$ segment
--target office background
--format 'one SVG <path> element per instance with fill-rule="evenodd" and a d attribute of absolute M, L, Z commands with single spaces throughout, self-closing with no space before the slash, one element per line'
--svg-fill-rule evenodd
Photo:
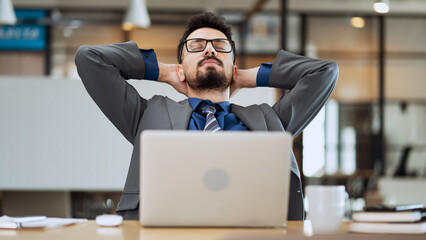
<path fill-rule="evenodd" d="M 376 203 L 406 203 L 410 201 L 426 203 L 426 194 L 417 191 L 426 181 L 426 0 L 390 0 L 390 13 L 380 14 L 373 10 L 374 0 L 225 0 L 186 1 L 148 0 L 147 5 L 151 25 L 145 29 L 137 28 L 124 32 L 122 25 L 124 14 L 132 1 L 93 0 L 81 1 L 53 0 L 12 0 L 18 22 L 13 26 L 0 26 L 0 215 L 18 215 L 41 214 L 51 216 L 93 217 L 102 213 L 114 212 L 126 177 L 132 147 L 105 117 L 88 96 L 77 74 L 74 59 L 77 48 L 84 44 L 106 44 L 133 40 L 142 48 L 155 48 L 159 61 L 176 64 L 176 48 L 189 16 L 204 11 L 212 11 L 225 17 L 233 26 L 238 56 L 237 65 L 241 68 L 258 66 L 261 62 L 272 62 L 278 50 L 282 48 L 295 53 L 317 58 L 333 60 L 339 64 L 340 72 L 338 83 L 329 101 L 313 122 L 294 142 L 294 149 L 303 177 L 303 185 L 316 184 L 342 184 L 346 186 L 355 210 Z M 264 88 L 241 91 L 232 101 L 244 105 L 266 102 L 272 105 L 281 93 L 273 89 Z M 177 100 L 185 98 L 167 85 L 145 81 L 130 81 L 145 98 L 161 93 Z"/>

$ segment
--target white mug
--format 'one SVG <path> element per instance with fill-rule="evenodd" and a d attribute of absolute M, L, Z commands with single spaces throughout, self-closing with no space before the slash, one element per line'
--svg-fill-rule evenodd
<path fill-rule="evenodd" d="M 317 186 L 311 185 L 307 186 L 305 190 L 308 201 L 308 219 L 311 220 L 313 234 L 334 234 L 338 233 L 346 210 L 348 206 L 348 195 L 345 190 L 345 186 Z"/>

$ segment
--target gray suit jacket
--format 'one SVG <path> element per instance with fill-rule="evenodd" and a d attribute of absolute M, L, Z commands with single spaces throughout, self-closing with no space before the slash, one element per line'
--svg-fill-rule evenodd
<path fill-rule="evenodd" d="M 139 201 L 139 137 L 142 131 L 148 129 L 162 129 L 187 130 L 192 110 L 188 100 L 178 102 L 162 96 L 155 96 L 149 100 L 142 98 L 134 88 L 124 80 L 131 79 L 142 79 L 145 74 L 145 65 L 138 46 L 133 42 L 128 42 L 103 46 L 82 46 L 78 49 L 75 60 L 79 74 L 87 91 L 103 112 L 134 147 L 127 178 L 117 212 L 134 211 L 133 218 L 137 218 L 137 213 Z M 288 131 L 295 137 L 304 129 L 320 110 L 330 95 L 336 83 L 338 75 L 338 68 L 336 63 L 329 61 L 318 60 L 292 54 L 281 50 L 272 66 L 268 86 L 288 90 L 272 108 L 268 104 L 253 105 L 246 107 L 231 104 L 231 110 L 250 130 L 259 131 Z M 301 189 L 299 168 L 292 153 L 289 219 L 303 219 L 303 198 Z"/>

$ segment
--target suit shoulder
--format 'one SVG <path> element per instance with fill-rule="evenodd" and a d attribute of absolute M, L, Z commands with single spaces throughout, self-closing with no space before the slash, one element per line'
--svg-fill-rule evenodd
<path fill-rule="evenodd" d="M 254 104 L 247 106 L 243 106 L 235 104 L 232 104 L 232 108 L 242 108 L 250 110 L 252 109 L 252 110 L 256 109 L 259 110 L 265 114 L 266 114 L 271 111 L 273 111 L 273 108 L 269 105 L 265 103 L 261 103 L 263 104 Z"/>
<path fill-rule="evenodd" d="M 148 100 L 150 104 L 156 103 L 159 104 L 159 103 L 164 104 L 172 104 L 183 105 L 187 103 L 188 101 L 189 100 L 185 99 L 181 101 L 178 102 L 166 96 L 159 95 L 155 95 L 150 99 Z"/>
<path fill-rule="evenodd" d="M 262 112 L 266 113 L 270 113 L 268 112 L 273 111 L 273 109 L 269 104 L 263 103 L 258 105 Z"/>

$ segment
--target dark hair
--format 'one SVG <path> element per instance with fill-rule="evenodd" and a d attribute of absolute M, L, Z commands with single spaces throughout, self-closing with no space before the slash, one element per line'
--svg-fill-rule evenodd
<path fill-rule="evenodd" d="M 232 41 L 232 37 L 231 26 L 226 23 L 225 19 L 214 14 L 210 12 L 205 12 L 192 16 L 188 21 L 185 28 L 185 31 L 178 45 L 177 55 L 178 63 L 181 64 L 182 62 L 182 57 L 184 42 L 189 35 L 194 31 L 200 28 L 206 27 L 215 29 L 220 31 L 225 34 L 226 38 Z M 233 60 L 235 63 L 235 48 L 233 44 Z"/>

